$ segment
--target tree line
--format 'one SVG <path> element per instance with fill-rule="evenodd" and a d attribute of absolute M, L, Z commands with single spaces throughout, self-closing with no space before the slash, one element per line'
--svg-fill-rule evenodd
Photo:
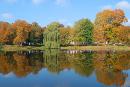
<path fill-rule="evenodd" d="M 16 21 L 15 22 L 15 23 L 10 24 L 7 22 L 0 22 L 0 42 L 3 44 L 11 44 L 9 45 L 15 44 L 19 45 L 26 44 L 38 44 L 42 43 L 43 37 L 43 30 L 44 30 L 41 26 L 37 25 L 39 24 L 35 22 L 31 24 L 30 24 L 23 20 L 18 20 Z"/>
<path fill-rule="evenodd" d="M 53 22 L 45 27 L 41 27 L 38 23 L 34 22 L 30 24 L 24 20 L 18 20 L 13 23 L 10 23 L 1 21 L 0 24 L 0 43 L 4 44 L 8 44 L 10 45 L 14 44 L 19 45 L 45 45 L 45 47 L 50 48 L 59 48 L 60 46 L 77 45 L 128 45 L 130 42 L 130 28 L 129 26 L 125 26 L 124 23 L 128 21 L 123 10 L 119 9 L 114 9 L 116 10 L 105 10 L 98 13 L 97 14 L 94 23 L 89 20 L 90 19 L 84 18 L 82 19 L 76 22 L 75 22 L 74 26 L 65 26 L 62 24 L 58 22 Z"/>

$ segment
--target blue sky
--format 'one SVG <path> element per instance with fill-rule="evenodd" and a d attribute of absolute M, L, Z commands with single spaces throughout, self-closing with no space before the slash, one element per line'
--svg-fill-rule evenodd
<path fill-rule="evenodd" d="M 66 25 L 73 25 L 75 21 L 76 21 L 82 18 L 88 18 L 93 21 L 94 21 L 95 18 L 97 13 L 105 9 L 113 9 L 120 8 L 124 10 L 126 14 L 126 16 L 129 20 L 129 23 L 126 24 L 130 25 L 130 0 L 0 0 L 0 21 L 14 22 L 14 21 L 18 19 L 22 19 L 27 21 L 30 23 L 34 22 L 35 21 L 39 23 L 40 25 L 44 26 L 54 21 L 58 21 Z"/>

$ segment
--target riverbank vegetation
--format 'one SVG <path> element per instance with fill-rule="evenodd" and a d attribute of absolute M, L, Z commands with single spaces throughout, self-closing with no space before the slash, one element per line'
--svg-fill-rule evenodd
<path fill-rule="evenodd" d="M 99 12 L 96 16 L 94 23 L 89 20 L 90 19 L 85 18 L 78 20 L 80 21 L 75 22 L 74 26 L 65 26 L 62 24 L 58 22 L 54 22 L 44 27 L 41 27 L 38 23 L 34 22 L 30 24 L 24 20 L 17 20 L 13 23 L 10 23 L 1 21 L 0 24 L 0 43 L 3 45 L 5 45 L 3 49 L 5 50 L 8 49 L 35 49 L 54 48 L 69 49 L 91 49 L 98 49 L 98 45 L 99 46 L 105 49 L 111 48 L 120 49 L 124 49 L 124 48 L 129 50 L 130 38 L 130 28 L 129 26 L 125 26 L 124 23 L 128 21 L 123 10 L 119 9 L 114 9 L 116 10 L 106 10 Z M 13 46 L 12 48 L 9 46 L 7 45 L 11 45 Z M 118 46 L 124 46 L 122 47 L 116 47 Z M 76 47 L 78 46 L 83 46 L 81 47 Z M 40 46 L 41 47 L 36 47 L 36 46 Z M 21 48 L 18 47 L 22 46 L 21 47 Z M 105 47 L 106 45 L 107 47 L 107 48 Z M 108 46 L 109 44 L 109 48 Z"/>
<path fill-rule="evenodd" d="M 76 50 L 79 51 L 77 50 L 86 51 L 84 50 L 93 51 L 130 51 L 130 47 L 128 46 L 68 46 L 66 47 L 62 47 L 59 49 L 64 50 Z M 12 45 L 4 45 L 2 48 L 2 50 L 7 51 L 33 51 L 31 50 L 38 51 L 42 51 L 46 50 L 44 46 L 26 46 Z"/>

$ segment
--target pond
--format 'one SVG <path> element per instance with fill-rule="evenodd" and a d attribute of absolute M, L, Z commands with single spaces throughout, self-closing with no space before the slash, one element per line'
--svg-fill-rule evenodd
<path fill-rule="evenodd" d="M 97 52 L 87 51 L 81 51 L 53 50 L 46 50 L 44 51 L 32 51 L 24 52 L 26 51 L 12 52 L 0 52 L 0 87 L 130 87 L 130 52 L 126 52 L 106 51 L 107 52 L 101 51 Z"/>

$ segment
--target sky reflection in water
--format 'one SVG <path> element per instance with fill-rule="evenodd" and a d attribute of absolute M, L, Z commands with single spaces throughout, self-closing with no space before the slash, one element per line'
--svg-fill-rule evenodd
<path fill-rule="evenodd" d="M 130 70 L 129 72 L 130 66 L 130 52 L 102 52 L 104 51 L 96 52 L 87 52 L 89 51 L 83 52 L 78 52 L 54 50 L 46 50 L 43 52 L 1 52 L 0 55 L 0 81 L 1 87 L 107 87 L 105 86 L 110 87 L 130 86 Z"/>

